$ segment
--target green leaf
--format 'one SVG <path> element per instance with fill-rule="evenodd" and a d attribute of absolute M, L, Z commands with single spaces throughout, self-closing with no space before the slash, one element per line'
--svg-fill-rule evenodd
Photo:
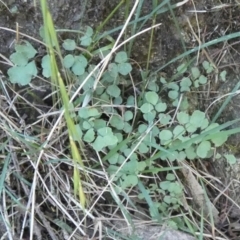
<path fill-rule="evenodd" d="M 92 143 L 93 148 L 97 151 L 101 151 L 104 147 L 115 145 L 118 141 L 118 139 L 117 137 L 113 135 L 111 128 L 105 127 L 107 128 L 99 129 L 98 130 L 98 135 L 93 144 Z"/>
<path fill-rule="evenodd" d="M 208 127 L 209 123 L 209 120 L 205 118 L 202 123 L 201 128 L 202 130 Z"/>
<path fill-rule="evenodd" d="M 87 108 L 88 112 L 88 116 L 91 117 L 100 117 L 101 113 L 99 113 L 98 109 L 93 107 L 89 107 L 91 108 Z"/>
<path fill-rule="evenodd" d="M 134 152 L 135 156 L 131 161 L 131 157 L 130 156 L 130 161 L 129 161 L 124 165 L 122 169 L 127 173 L 132 174 L 137 174 L 138 172 L 138 163 L 137 158 L 135 153 Z M 125 154 L 127 155 L 125 156 L 130 155 L 131 149 L 127 149 L 128 151 L 129 152 Z"/>
<path fill-rule="evenodd" d="M 182 161 L 186 159 L 186 153 L 184 151 L 180 151 L 182 152 L 179 152 L 178 157 L 177 156 L 178 161 Z"/>
<path fill-rule="evenodd" d="M 83 88 L 84 91 L 88 91 L 92 89 L 95 82 L 95 78 L 93 78 L 92 76 L 84 83 Z M 85 80 L 88 75 L 88 73 L 86 72 L 82 74 L 83 75 L 78 76 L 79 80 L 79 84 L 82 84 Z"/>
<path fill-rule="evenodd" d="M 220 125 L 217 123 L 212 123 L 202 132 L 205 132 L 218 127 Z"/>
<path fill-rule="evenodd" d="M 115 105 L 121 105 L 123 102 L 123 100 L 121 96 L 120 96 L 116 98 L 114 98 L 113 103 Z"/>
<path fill-rule="evenodd" d="M 183 98 L 180 104 L 179 110 L 182 111 L 187 111 L 189 109 L 189 105 L 188 98 L 187 97 L 183 97 Z"/>
<path fill-rule="evenodd" d="M 109 135 L 113 135 L 112 129 L 109 127 L 105 127 L 97 130 L 98 134 L 99 135 L 103 137 Z"/>
<path fill-rule="evenodd" d="M 101 151 L 105 146 L 105 142 L 104 144 L 103 137 L 101 136 L 97 136 L 97 137 L 92 145 L 92 147 L 97 151 Z"/>
<path fill-rule="evenodd" d="M 112 164 L 116 165 L 114 164 L 118 163 L 119 154 L 115 153 L 117 154 L 115 154 L 109 158 L 108 157 L 108 161 L 111 165 Z"/>
<path fill-rule="evenodd" d="M 16 52 L 10 55 L 10 59 L 15 65 L 20 66 L 25 66 L 28 62 L 29 59 L 27 59 L 29 58 L 22 53 L 20 52 Z"/>
<path fill-rule="evenodd" d="M 125 189 L 129 187 L 133 187 L 137 185 L 138 183 L 138 177 L 135 175 L 126 175 L 125 174 L 124 179 L 121 184 L 121 186 L 124 190 Z"/>
<path fill-rule="evenodd" d="M 140 172 L 144 171 L 147 166 L 145 162 L 141 161 L 142 162 L 138 162 L 137 165 L 137 171 Z"/>
<path fill-rule="evenodd" d="M 205 70 L 207 70 L 210 66 L 209 62 L 205 61 L 204 60 L 202 64 Z"/>
<path fill-rule="evenodd" d="M 92 42 L 93 29 L 92 28 L 88 26 L 86 31 L 85 35 L 80 38 L 80 45 L 85 46 L 90 46 Z"/>
<path fill-rule="evenodd" d="M 172 106 L 177 107 L 179 104 L 179 99 L 178 98 L 176 99 L 172 102 Z"/>
<path fill-rule="evenodd" d="M 188 141 L 189 139 L 196 139 L 196 140 L 194 140 L 194 142 L 193 142 L 194 144 L 200 144 L 202 142 L 202 139 L 201 138 L 197 138 L 200 135 L 195 133 L 195 134 L 191 134 L 190 138 L 187 139 Z M 196 138 L 197 138 L 197 139 Z"/>
<path fill-rule="evenodd" d="M 161 77 L 160 78 L 160 82 L 163 84 L 167 84 L 167 82 L 165 78 Z"/>
<path fill-rule="evenodd" d="M 123 134 L 121 133 L 116 133 L 114 134 L 117 138 L 119 143 L 121 143 L 123 140 Z"/>
<path fill-rule="evenodd" d="M 110 134 L 103 137 L 103 141 L 105 145 L 106 146 L 110 146 L 115 145 L 118 141 L 117 137 L 112 134 L 110 135 Z"/>
<path fill-rule="evenodd" d="M 154 137 L 159 135 L 160 130 L 159 129 L 157 126 L 154 126 L 151 131 L 152 136 L 154 136 Z"/>
<path fill-rule="evenodd" d="M 91 75 L 95 78 L 97 78 L 98 77 L 100 73 L 100 69 L 95 69 L 96 67 L 97 66 L 93 64 L 89 64 L 88 67 L 88 72 L 91 73 L 93 72 L 93 75 Z"/>
<path fill-rule="evenodd" d="M 16 44 L 15 47 L 16 52 L 21 53 L 29 59 L 33 58 L 36 54 L 37 52 L 33 47 L 28 41 L 24 41 L 24 44 Z"/>
<path fill-rule="evenodd" d="M 200 76 L 200 72 L 198 68 L 196 67 L 192 67 L 191 72 L 192 72 L 193 80 L 198 78 Z"/>
<path fill-rule="evenodd" d="M 110 63 L 108 66 L 108 71 L 110 75 L 111 76 L 114 78 L 111 78 L 111 82 L 114 80 L 112 79 L 116 79 L 118 75 L 118 68 L 117 64 L 113 63 Z"/>
<path fill-rule="evenodd" d="M 81 45 L 86 47 L 91 45 L 92 41 L 92 37 L 85 35 L 81 37 L 80 40 L 80 45 Z"/>
<path fill-rule="evenodd" d="M 174 100 L 178 98 L 179 93 L 176 91 L 172 90 L 168 92 L 169 99 L 170 98 Z"/>
<path fill-rule="evenodd" d="M 189 122 L 189 115 L 185 112 L 181 112 L 177 113 L 177 119 L 180 124 L 184 125 Z"/>
<path fill-rule="evenodd" d="M 26 73 L 31 75 L 32 77 L 36 77 L 37 75 L 37 68 L 35 62 L 36 61 L 32 61 L 28 63 L 25 67 Z"/>
<path fill-rule="evenodd" d="M 106 71 L 103 75 L 101 82 L 101 84 L 110 83 L 112 83 L 117 79 L 115 78 L 113 76 L 112 77 L 109 71 Z"/>
<path fill-rule="evenodd" d="M 156 138 L 150 133 L 148 133 L 145 137 L 143 141 L 148 147 L 150 142 L 150 147 L 152 143 L 153 144 L 156 144 Z"/>
<path fill-rule="evenodd" d="M 198 80 L 199 83 L 202 84 L 206 84 L 207 82 L 207 78 L 205 76 L 201 75 Z"/>
<path fill-rule="evenodd" d="M 194 83 L 194 87 L 197 88 L 199 87 L 199 80 L 195 80 Z"/>
<path fill-rule="evenodd" d="M 79 117 L 85 119 L 89 118 L 88 109 L 85 107 L 81 108 L 80 108 L 78 112 Z"/>
<path fill-rule="evenodd" d="M 94 128 L 90 128 L 85 134 L 83 138 L 84 141 L 89 143 L 93 142 L 93 141 L 95 138 L 95 133 L 93 129 Z"/>
<path fill-rule="evenodd" d="M 104 92 L 100 97 L 100 99 L 103 101 L 101 102 L 106 104 L 107 103 L 111 104 L 110 97 L 108 94 L 109 93 Z M 107 112 L 109 111 L 106 109 L 110 108 L 113 109 L 111 107 L 108 107 L 104 108 L 104 111 Z M 111 112 L 113 112 L 112 110 Z"/>
<path fill-rule="evenodd" d="M 168 83 L 167 87 L 170 89 L 177 91 L 179 90 L 179 88 L 178 84 L 175 83 L 175 82 L 172 82 Z"/>
<path fill-rule="evenodd" d="M 171 116 L 166 114 L 160 113 L 158 116 L 159 120 L 160 118 L 160 123 L 164 125 L 165 125 L 169 124 L 171 120 Z"/>
<path fill-rule="evenodd" d="M 86 30 L 86 31 L 85 35 L 88 36 L 90 36 L 90 38 L 93 34 L 93 29 L 92 28 L 88 26 Z"/>
<path fill-rule="evenodd" d="M 169 187 L 171 182 L 169 181 L 161 181 L 160 184 L 160 188 L 163 190 L 168 190 Z"/>
<path fill-rule="evenodd" d="M 229 164 L 232 165 L 236 163 L 237 161 L 236 157 L 234 155 L 230 154 L 225 154 L 224 156 Z"/>
<path fill-rule="evenodd" d="M 196 131 L 198 127 L 195 127 L 197 126 L 190 124 L 192 123 L 187 123 L 185 126 L 186 130 L 190 133 L 192 133 L 196 132 Z"/>
<path fill-rule="evenodd" d="M 179 103 L 179 101 L 177 97 L 172 103 L 173 107 L 177 107 Z"/>
<path fill-rule="evenodd" d="M 211 143 L 208 141 L 205 141 L 201 142 L 197 148 L 197 155 L 201 158 L 206 158 L 209 150 L 211 149 Z"/>
<path fill-rule="evenodd" d="M 135 100 L 133 96 L 129 96 L 127 99 L 127 104 L 125 105 L 130 106 L 134 106 L 135 102 Z"/>
<path fill-rule="evenodd" d="M 85 71 L 85 69 L 88 63 L 87 59 L 82 55 L 78 55 L 80 56 L 75 56 L 75 61 L 72 67 L 72 70 L 75 75 L 82 75 Z"/>
<path fill-rule="evenodd" d="M 85 67 L 82 66 L 80 62 L 77 61 L 76 63 L 75 61 L 71 69 L 75 75 L 79 76 L 84 74 L 85 70 Z"/>
<path fill-rule="evenodd" d="M 212 64 L 208 63 L 210 62 L 204 61 L 202 64 L 207 73 L 211 73 L 212 72 L 214 68 L 213 68 Z"/>
<path fill-rule="evenodd" d="M 191 78 L 185 77 L 181 80 L 180 84 L 182 93 L 184 91 L 190 91 L 190 86 L 192 85 L 192 81 L 189 79 Z"/>
<path fill-rule="evenodd" d="M 116 85 L 110 85 L 109 87 L 108 85 L 107 92 L 107 93 L 111 96 L 116 98 L 120 96 L 121 92 L 120 88 Z"/>
<path fill-rule="evenodd" d="M 144 103 L 141 107 L 140 109 L 142 113 L 148 113 L 152 111 L 153 109 L 153 105 L 149 103 Z"/>
<path fill-rule="evenodd" d="M 135 152 L 131 154 L 130 158 L 130 162 L 128 163 L 130 163 L 134 162 L 135 164 L 134 163 L 134 168 L 129 168 L 130 170 L 128 171 L 136 173 L 138 170 L 138 161 L 137 163 L 138 158 L 137 154 Z"/>
<path fill-rule="evenodd" d="M 121 63 L 119 64 L 118 65 L 118 72 L 124 76 L 125 76 L 131 72 L 132 71 L 132 67 L 130 63 Z"/>
<path fill-rule="evenodd" d="M 118 63 L 125 63 L 128 59 L 128 57 L 126 53 L 127 52 L 121 51 L 117 53 L 115 57 L 115 62 Z"/>
<path fill-rule="evenodd" d="M 184 63 L 182 64 L 178 67 L 177 68 L 177 72 L 180 74 L 182 74 L 187 71 L 187 65 L 188 64 Z"/>
<path fill-rule="evenodd" d="M 138 157 L 137 157 L 136 153 L 132 153 L 132 149 L 128 148 L 127 147 L 124 151 L 124 155 L 127 157 L 130 156 L 131 161 L 126 163 L 124 166 L 124 170 L 125 169 L 130 172 L 136 172 L 138 163 L 137 161 Z"/>
<path fill-rule="evenodd" d="M 125 160 L 125 157 L 124 156 L 119 154 L 118 160 L 118 164 L 122 164 Z"/>
<path fill-rule="evenodd" d="M 131 111 L 127 110 L 124 114 L 124 119 L 125 121 L 129 121 L 133 119 L 133 113 Z"/>
<path fill-rule="evenodd" d="M 65 56 L 63 60 L 63 63 L 64 67 L 68 68 L 68 69 L 72 67 L 75 61 L 75 59 L 73 55 L 69 54 Z"/>
<path fill-rule="evenodd" d="M 159 91 L 159 87 L 156 82 L 149 82 L 147 86 L 147 89 L 151 91 L 158 92 Z"/>
<path fill-rule="evenodd" d="M 226 80 L 226 75 L 227 73 L 225 69 L 224 72 L 223 70 L 220 74 L 220 77 L 221 81 L 225 82 Z"/>
<path fill-rule="evenodd" d="M 170 193 L 174 193 L 174 194 L 178 195 L 182 194 L 182 189 L 181 185 L 177 182 L 171 182 L 169 186 L 168 190 Z"/>
<path fill-rule="evenodd" d="M 138 132 L 141 134 L 145 132 L 147 129 L 149 127 L 145 124 L 140 124 L 138 127 Z"/>
<path fill-rule="evenodd" d="M 95 119 L 94 122 L 94 128 L 97 130 L 101 128 L 107 127 L 105 126 L 107 125 L 106 121 L 105 121 L 102 119 Z"/>
<path fill-rule="evenodd" d="M 105 88 L 101 83 L 100 85 L 98 81 L 97 86 L 95 91 L 96 95 L 102 95 L 105 89 Z"/>
<path fill-rule="evenodd" d="M 175 175 L 170 173 L 168 173 L 166 177 L 166 180 L 171 181 L 175 180 Z"/>
<path fill-rule="evenodd" d="M 126 133 L 131 133 L 132 131 L 132 127 L 128 122 L 124 122 L 124 126 L 123 131 Z"/>
<path fill-rule="evenodd" d="M 117 115 L 113 115 L 110 120 L 110 125 L 119 130 L 122 130 L 124 127 L 124 120 L 122 119 L 123 118 Z"/>
<path fill-rule="evenodd" d="M 149 149 L 146 144 L 142 142 L 142 144 L 141 142 L 138 148 L 140 153 L 144 154 L 148 152 L 149 150 Z"/>
<path fill-rule="evenodd" d="M 158 94 L 155 92 L 147 92 L 146 94 L 145 92 L 145 97 L 147 101 L 148 102 L 152 104 L 152 105 L 156 105 L 159 99 Z"/>
<path fill-rule="evenodd" d="M 190 118 L 190 119 L 189 123 L 198 128 L 199 127 L 201 127 L 205 118 L 205 113 L 198 110 L 195 110 Z"/>
<path fill-rule="evenodd" d="M 228 134 L 227 134 L 224 132 L 220 132 L 218 133 L 212 134 L 211 136 L 211 140 L 214 144 L 216 148 L 217 147 L 224 145 L 222 144 L 226 142 L 228 138 Z"/>
<path fill-rule="evenodd" d="M 165 103 L 160 102 L 156 104 L 155 107 L 156 111 L 159 112 L 165 112 L 167 108 L 167 104 Z"/>
<path fill-rule="evenodd" d="M 37 75 L 37 69 L 34 61 L 33 61 L 24 66 L 15 66 L 10 68 L 7 72 L 9 76 L 11 83 L 16 83 L 20 85 L 24 86 L 30 83 L 32 78 L 32 77 Z"/>
<path fill-rule="evenodd" d="M 162 130 L 159 135 L 160 140 L 165 141 L 171 140 L 173 136 L 172 132 L 169 130 Z"/>
<path fill-rule="evenodd" d="M 156 112 L 154 111 L 150 111 L 152 112 L 144 113 L 143 116 L 144 120 L 145 120 L 150 123 L 152 123 L 154 120 L 156 116 Z"/>
<path fill-rule="evenodd" d="M 17 15 L 15 14 L 19 13 L 19 8 L 15 5 L 9 9 L 11 14 L 13 15 Z"/>
<path fill-rule="evenodd" d="M 71 51 L 75 49 L 76 48 L 76 44 L 74 40 L 70 39 L 66 39 L 66 41 L 65 39 L 62 45 L 65 50 Z"/>
<path fill-rule="evenodd" d="M 182 136 L 186 131 L 184 127 L 180 125 L 178 125 L 174 128 L 173 132 L 174 138 L 178 138 Z"/>
<path fill-rule="evenodd" d="M 167 155 L 168 160 L 172 162 L 176 160 L 178 156 L 178 152 L 177 151 L 173 151 L 173 152 Z M 169 142 L 168 140 L 167 143 Z"/>
<path fill-rule="evenodd" d="M 84 121 L 82 127 L 83 125 L 83 129 L 87 130 L 93 127 L 92 121 L 90 124 L 88 121 Z"/>
<path fill-rule="evenodd" d="M 190 87 L 192 84 L 192 82 L 189 77 L 185 77 L 181 80 L 180 85 L 181 86 L 185 86 Z"/>
<path fill-rule="evenodd" d="M 51 68 L 50 57 L 49 55 L 45 55 L 42 59 L 42 61 L 41 65 L 43 69 L 42 73 L 44 77 L 48 78 L 51 77 Z"/>
<path fill-rule="evenodd" d="M 196 157 L 197 156 L 196 153 L 195 149 L 191 146 L 185 150 L 186 155 L 189 160 L 194 160 Z"/>
<path fill-rule="evenodd" d="M 181 90 L 179 91 L 184 92 L 190 92 L 190 88 L 186 86 L 181 87 Z"/>
<path fill-rule="evenodd" d="M 81 65 L 81 66 L 85 68 L 87 66 L 88 62 L 86 58 L 87 57 L 82 56 L 84 55 L 78 55 L 80 56 L 75 56 L 75 61 L 79 62 Z"/>

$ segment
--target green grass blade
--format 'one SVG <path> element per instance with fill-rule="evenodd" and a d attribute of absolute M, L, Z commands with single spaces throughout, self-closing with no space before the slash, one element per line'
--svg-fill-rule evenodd
<path fill-rule="evenodd" d="M 9 153 L 4 160 L 4 164 L 1 172 L 0 181 L 0 196 L 2 195 L 2 191 L 4 188 L 4 181 L 5 181 L 8 170 L 8 168 L 10 161 L 10 153 Z"/>
<path fill-rule="evenodd" d="M 156 71 L 152 73 L 155 74 L 163 69 L 172 63 L 176 62 L 176 61 L 184 58 L 185 57 L 189 56 L 191 54 L 196 52 L 200 50 L 208 47 L 219 43 L 221 42 L 228 41 L 228 40 L 240 37 L 240 32 L 235 32 L 237 33 L 234 33 L 227 35 L 221 37 L 210 41 L 203 44 L 185 52 L 184 53 L 179 55 L 171 60 L 167 63 L 156 70 Z"/>
<path fill-rule="evenodd" d="M 150 196 L 145 187 L 139 178 L 138 185 L 139 189 L 142 193 L 143 196 L 148 204 L 150 210 L 152 214 L 152 217 L 160 223 L 162 222 L 162 218 L 157 208 L 154 204 Z"/>
<path fill-rule="evenodd" d="M 213 118 L 211 122 L 216 122 L 216 121 L 219 117 L 223 111 L 229 103 L 234 96 L 235 96 L 234 94 L 238 89 L 239 91 L 240 85 L 240 80 L 238 77 L 238 82 L 231 92 L 232 94 L 229 95 L 225 100 L 217 112 Z"/>
<path fill-rule="evenodd" d="M 235 119 L 237 120 L 230 121 L 212 129 L 205 132 L 201 134 L 200 135 L 188 140 L 185 142 L 179 144 L 179 145 L 169 148 L 168 151 L 161 151 L 157 152 L 154 156 L 148 159 L 145 160 L 148 161 L 153 161 L 159 158 L 159 157 L 163 157 L 170 153 L 170 154 L 174 151 L 180 148 L 180 149 L 183 148 L 189 144 L 191 144 L 199 140 L 208 140 L 212 138 L 213 136 L 213 134 L 215 134 L 219 133 L 219 131 L 228 127 L 239 121 L 240 121 L 240 119 Z M 240 132 L 240 128 L 238 128 L 234 129 L 225 131 L 228 135 L 234 134 L 238 132 Z"/>

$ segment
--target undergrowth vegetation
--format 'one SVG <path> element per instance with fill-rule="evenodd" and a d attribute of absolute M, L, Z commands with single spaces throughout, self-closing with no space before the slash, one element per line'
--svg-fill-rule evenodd
<path fill-rule="evenodd" d="M 132 236 L 126 239 L 134 239 L 134 215 L 140 208 L 140 215 L 153 223 L 164 224 L 203 237 L 204 226 L 209 226 L 217 221 L 218 211 L 211 201 L 205 186 L 209 184 L 208 178 L 197 172 L 194 166 L 200 163 L 205 166 L 210 159 L 214 161 L 225 158 L 229 165 L 236 164 L 236 157 L 231 153 L 219 151 L 231 135 L 240 130 L 227 128 L 238 120 L 219 124 L 208 113 L 208 108 L 199 102 L 199 96 L 204 96 L 211 83 L 213 77 L 224 83 L 228 77 L 226 70 L 216 71 L 215 65 L 209 59 L 197 64 L 195 60 L 185 58 L 175 62 L 174 69 L 170 77 L 159 72 L 150 71 L 151 65 L 148 60 L 146 66 L 140 67 L 131 57 L 132 39 L 125 38 L 125 43 L 120 46 L 119 40 L 128 24 L 135 9 L 140 12 L 141 2 L 135 4 L 132 12 L 127 14 L 125 27 L 116 41 L 111 36 L 103 37 L 101 30 L 104 26 L 100 25 L 97 31 L 87 25 L 72 38 L 68 38 L 59 43 L 46 3 L 41 0 L 44 22 L 44 27 L 40 29 L 40 35 L 46 47 L 45 54 L 37 57 L 38 51 L 28 39 L 15 44 L 15 51 L 8 57 L 11 64 L 7 72 L 9 81 L 20 86 L 30 86 L 37 80 L 50 79 L 53 103 L 48 113 L 41 111 L 41 115 L 29 128 L 40 125 L 39 131 L 22 132 L 21 128 L 26 129 L 26 124 L 16 128 L 11 122 L 4 127 L 8 133 L 3 145 L 11 144 L 11 149 L 16 143 L 24 146 L 22 154 L 18 146 L 15 161 L 23 156 L 34 163 L 25 165 L 34 171 L 34 174 L 17 173 L 13 176 L 29 187 L 24 194 L 32 192 L 22 208 L 26 210 L 21 232 L 23 236 L 29 209 L 31 218 L 29 225 L 31 240 L 34 234 L 34 211 L 43 223 L 45 219 L 36 208 L 37 196 L 41 196 L 43 205 L 53 204 L 55 209 L 60 212 L 46 218 L 56 228 L 61 229 L 64 239 L 71 239 L 78 234 L 86 235 L 91 233 L 83 229 L 84 221 L 95 221 L 99 218 L 102 223 L 109 227 L 107 219 L 117 214 L 132 226 Z M 5 191 L 10 199 L 19 205 L 23 204 L 3 186 L 8 174 L 10 153 L 7 156 L 2 170 L 1 185 L 1 192 Z M 123 236 L 107 227 L 104 233 L 113 239 L 125 239 Z M 130 24 L 132 36 L 142 34 L 142 29 L 135 28 L 140 18 Z M 146 20 L 153 16 L 154 24 L 157 9 L 162 13 L 167 10 L 154 1 L 156 6 Z M 55 230 L 47 230 L 52 239 L 57 239 Z M 170 12 L 177 6 L 164 1 Z M 95 223 L 94 234 L 97 228 L 102 235 L 102 226 Z M 148 56 L 151 55 L 152 38 L 150 38 Z M 155 25 L 148 29 L 154 34 Z M 57 116 L 53 119 L 49 120 L 48 116 Z M 101 43 L 108 39 L 110 44 Z M 17 107 L 12 110 L 18 115 Z M 10 105 L 12 100 L 7 96 Z"/>

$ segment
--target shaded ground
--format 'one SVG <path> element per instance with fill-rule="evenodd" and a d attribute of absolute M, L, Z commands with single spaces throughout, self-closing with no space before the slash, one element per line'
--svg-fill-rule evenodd
<path fill-rule="evenodd" d="M 188 49 L 198 45 L 194 33 L 199 36 L 202 43 L 207 42 L 211 40 L 233 32 L 239 31 L 240 27 L 240 9 L 238 5 L 226 6 L 219 3 L 219 1 L 209 1 L 207 5 L 205 1 L 195 1 L 195 6 L 190 2 L 175 11 L 176 20 L 170 13 L 162 14 L 157 17 L 157 22 L 163 24 L 156 30 L 150 69 L 154 71 L 178 55 L 184 52 L 184 48 Z M 42 19 L 39 6 L 34 7 L 32 1 L 12 1 L 6 2 L 8 9 L 0 3 L 0 52 L 2 58 L 0 64 L 0 69 L 5 75 L 8 68 L 2 56 L 8 58 L 14 49 L 15 34 L 3 28 L 16 30 L 16 23 L 18 23 L 19 31 L 35 38 L 39 39 L 39 30 L 41 26 Z M 97 5 L 92 1 L 83 1 L 75 0 L 69 1 L 65 0 L 57 1 L 50 1 L 50 9 L 57 29 L 73 29 L 77 30 L 82 29 L 86 26 L 90 26 L 94 28 L 109 15 L 119 1 L 101 0 Z M 222 89 L 231 89 L 236 85 L 231 81 L 234 77 L 237 83 L 239 81 L 235 76 L 239 74 L 239 58 L 240 46 L 235 38 L 227 42 L 218 44 L 208 49 L 206 53 L 201 53 L 199 61 L 200 62 L 209 57 L 215 64 L 219 70 L 226 69 L 231 77 L 223 86 L 219 82 L 215 83 L 215 75 L 212 76 L 212 83 L 208 92 L 213 91 L 218 91 L 223 95 Z M 134 44 L 131 58 L 137 62 L 144 68 L 146 63 L 150 33 L 147 33 L 137 38 Z M 224 120 L 239 118 L 238 101 L 237 96 L 231 103 L 231 106 L 225 114 Z M 124 6 L 106 26 L 104 30 L 112 29 L 122 24 L 124 17 Z M 210 98 L 220 96 L 216 94 L 197 95 L 202 108 L 208 105 L 211 100 Z M 161 73 L 171 76 L 177 65 L 171 65 L 161 71 Z M 148 14 L 152 7 L 150 1 L 144 1 L 143 15 Z M 34 121 L 37 113 L 32 113 L 22 111 L 22 115 L 26 114 L 29 122 Z M 33 45 L 37 48 L 40 54 L 45 50 L 33 40 Z M 195 14 L 188 11 L 196 9 L 206 11 L 197 14 L 197 20 Z M 69 33 L 64 32 L 60 34 L 60 39 L 65 39 L 69 37 Z M 36 94 L 42 98 L 48 93 L 34 90 Z M 225 175 L 225 170 L 219 177 L 225 182 L 229 182 Z M 232 171 L 230 175 L 232 179 L 240 180 L 240 178 Z M 50 107 L 49 104 L 41 103 L 45 108 Z M 179 22 L 179 29 L 177 29 L 174 21 Z M 235 190 L 231 197 L 239 194 Z M 216 112 L 218 107 L 213 108 L 212 113 Z M 240 199 L 235 198 L 236 203 L 240 203 Z M 226 214 L 231 205 L 225 209 Z M 147 22 L 145 26 L 150 26 L 151 23 Z M 20 36 L 20 40 L 28 38 Z M 233 233 L 229 233 L 230 237 L 234 237 Z M 219 209 L 223 208 L 219 202 Z M 221 7 L 213 9 L 216 5 Z M 231 146 L 236 144 L 229 142 Z M 21 90 L 16 86 L 17 91 Z M 117 31 L 113 36 L 117 36 Z M 236 219 L 240 215 L 234 216 Z"/>

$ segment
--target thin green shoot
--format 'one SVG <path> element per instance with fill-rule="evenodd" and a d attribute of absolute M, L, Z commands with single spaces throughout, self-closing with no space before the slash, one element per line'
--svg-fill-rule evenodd
<path fill-rule="evenodd" d="M 154 40 L 154 33 L 155 29 L 153 28 L 151 30 L 149 43 L 148 50 L 147 60 L 146 67 L 146 71 L 150 70 L 149 69 L 149 66 L 152 55 L 152 51 Z M 158 8 L 157 7 L 158 0 L 152 0 L 153 8 L 154 9 Z M 154 26 L 156 23 L 156 15 L 157 17 L 156 12 L 153 16 L 152 21 L 152 26 Z"/>

